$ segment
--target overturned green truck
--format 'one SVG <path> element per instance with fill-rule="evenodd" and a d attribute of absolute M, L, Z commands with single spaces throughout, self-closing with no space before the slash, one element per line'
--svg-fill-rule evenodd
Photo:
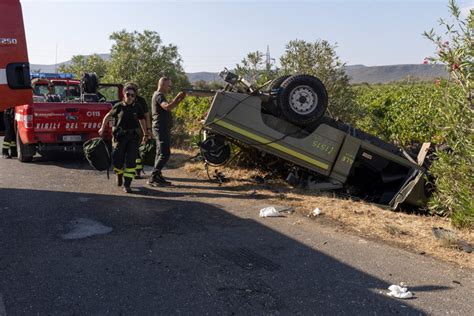
<path fill-rule="evenodd" d="M 427 146 L 423 146 L 417 158 L 410 155 L 400 148 L 325 115 L 328 101 L 325 87 L 317 78 L 307 75 L 285 76 L 266 84 L 266 89 L 255 89 L 242 78 L 226 70 L 221 75 L 227 83 L 226 87 L 214 94 L 210 109 L 204 123 L 206 138 L 201 144 L 201 150 L 205 159 L 214 164 L 223 164 L 229 159 L 230 151 L 228 143 L 232 142 L 255 148 L 264 153 L 278 157 L 314 175 L 322 183 L 329 183 L 330 187 L 344 189 L 354 196 L 395 209 L 403 203 L 417 207 L 425 206 L 427 200 L 425 168 L 423 167 Z"/>

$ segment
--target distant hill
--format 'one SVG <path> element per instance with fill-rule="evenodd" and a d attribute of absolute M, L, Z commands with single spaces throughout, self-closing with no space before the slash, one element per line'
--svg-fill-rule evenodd
<path fill-rule="evenodd" d="M 436 78 L 448 78 L 448 73 L 443 65 L 408 64 L 407 64 L 401 65 L 375 66 L 351 65 L 353 66 L 346 66 L 346 72 L 351 79 L 351 83 L 386 83 L 405 80 L 407 79 L 432 80 Z"/>
<path fill-rule="evenodd" d="M 375 66 L 353 65 L 346 66 L 346 72 L 351 79 L 351 83 L 355 84 L 360 83 L 386 83 L 400 81 L 408 79 L 431 80 L 442 77 L 447 79 L 448 75 L 443 65 L 408 64 L 400 65 Z M 191 83 L 202 80 L 207 82 L 222 81 L 216 72 L 195 72 L 193 73 L 187 73 L 188 78 Z M 50 65 L 30 64 L 30 70 L 39 70 L 42 72 L 55 72 L 60 65 L 71 63 L 67 61 L 54 65 Z M 110 54 L 98 54 L 106 60 L 110 58 Z"/>
<path fill-rule="evenodd" d="M 62 65 L 67 65 L 71 63 L 70 59 L 67 61 L 56 64 L 51 65 L 37 64 L 30 64 L 30 70 L 33 71 L 39 70 L 40 72 L 49 73 L 53 73 Z M 110 54 L 97 54 L 101 57 L 105 60 L 111 59 L 110 58 Z"/>

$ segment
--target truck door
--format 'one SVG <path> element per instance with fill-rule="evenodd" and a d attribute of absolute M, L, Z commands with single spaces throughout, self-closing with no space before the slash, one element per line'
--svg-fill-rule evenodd
<path fill-rule="evenodd" d="M 32 102 L 32 96 L 27 48 L 22 14 L 21 5 L 19 0 L 0 0 L 0 97 L 0 111 L 13 106 L 27 104 Z"/>

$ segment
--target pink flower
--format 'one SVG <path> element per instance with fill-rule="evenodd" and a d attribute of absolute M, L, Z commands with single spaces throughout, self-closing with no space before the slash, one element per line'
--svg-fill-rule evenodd
<path fill-rule="evenodd" d="M 451 68 L 452 70 L 456 70 L 459 69 L 459 65 L 457 64 L 452 64 Z"/>
<path fill-rule="evenodd" d="M 424 58 L 423 63 L 424 64 L 428 64 L 429 62 L 428 58 Z"/>
<path fill-rule="evenodd" d="M 437 79 L 434 81 L 435 85 L 440 85 L 441 84 L 441 80 Z"/>

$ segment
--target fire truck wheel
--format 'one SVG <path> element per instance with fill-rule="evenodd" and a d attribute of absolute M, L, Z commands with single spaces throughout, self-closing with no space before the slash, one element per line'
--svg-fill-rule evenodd
<path fill-rule="evenodd" d="M 281 84 L 277 99 L 278 106 L 281 111 L 283 116 L 290 122 L 297 125 L 304 126 L 319 121 L 326 111 L 328 103 L 328 97 L 326 89 L 321 81 L 316 77 L 308 75 L 296 75 L 288 78 Z"/>
<path fill-rule="evenodd" d="M 19 133 L 17 130 L 16 134 L 17 152 L 18 156 L 18 160 L 22 162 L 31 162 L 35 153 L 35 147 L 32 145 L 27 145 L 23 144 L 19 135 Z"/>

